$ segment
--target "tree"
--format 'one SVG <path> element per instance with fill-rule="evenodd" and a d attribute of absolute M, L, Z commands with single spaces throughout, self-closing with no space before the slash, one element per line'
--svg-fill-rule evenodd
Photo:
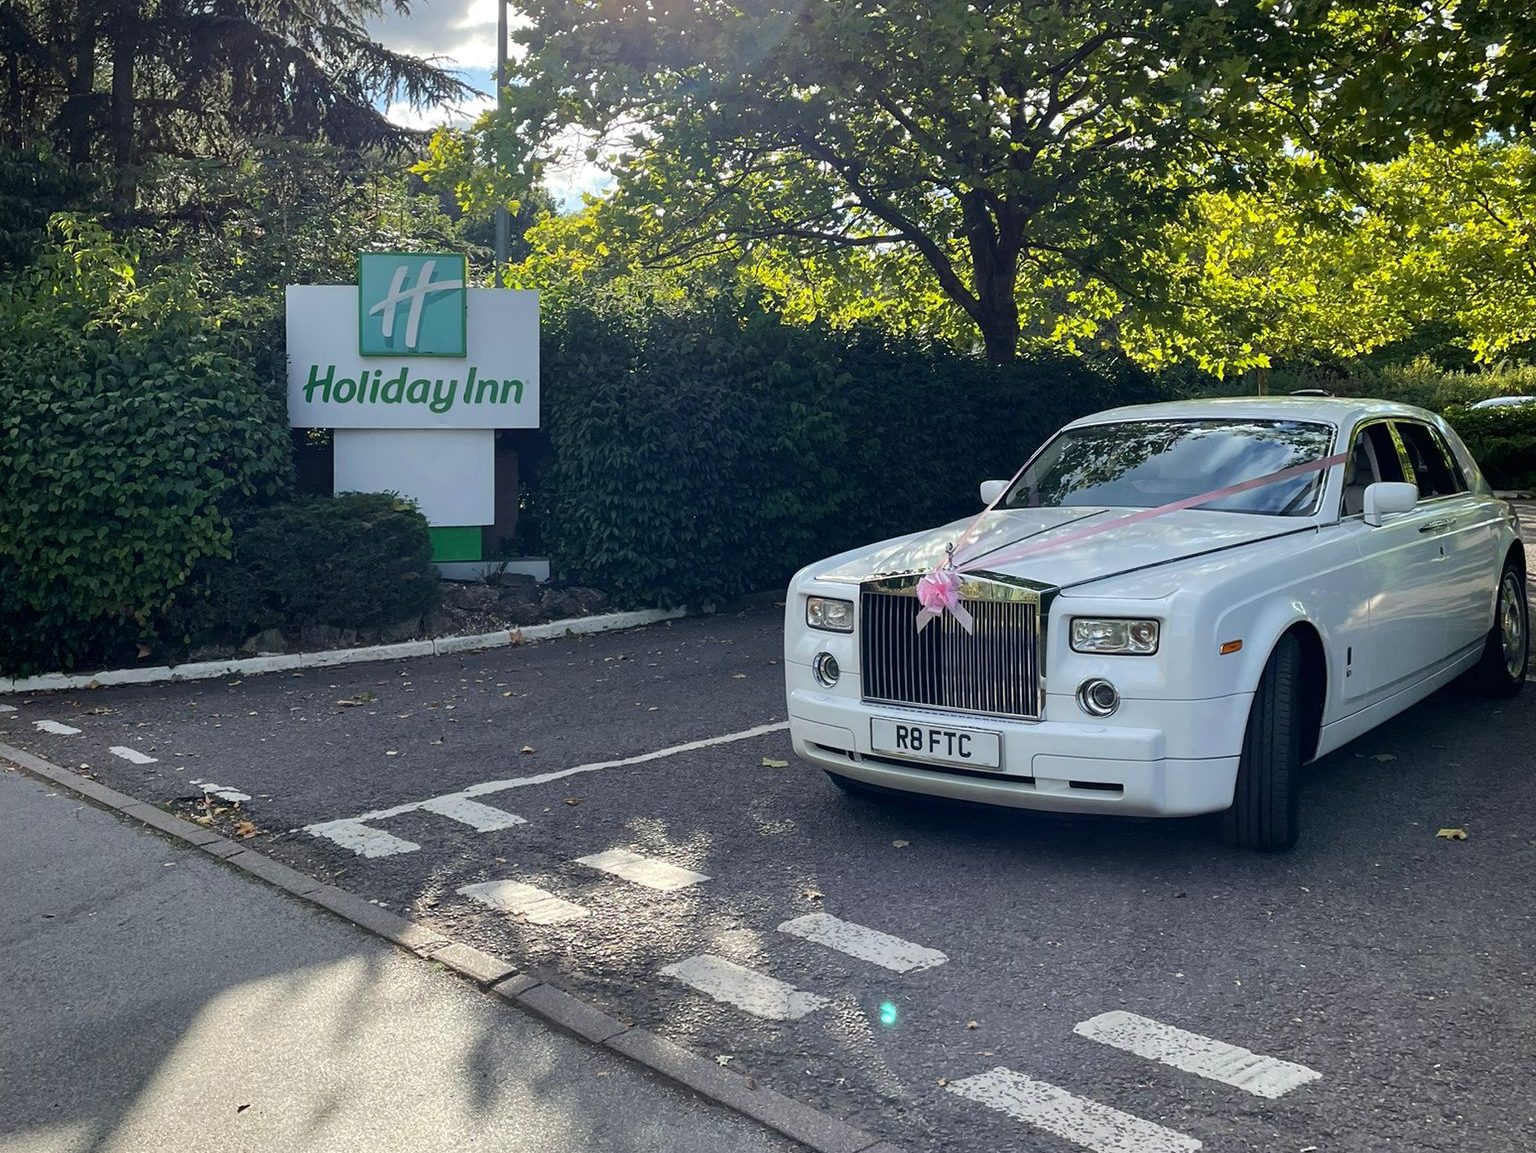
<path fill-rule="evenodd" d="M 384 48 L 369 37 L 364 20 L 381 11 L 381 0 L 301 0 L 284 5 L 230 0 L 9 0 L 0 16 L 0 46 L 6 51 L 7 71 L 0 100 L 8 143 L 15 147 L 49 143 L 73 164 L 110 163 L 119 169 L 125 198 L 132 192 L 135 168 L 154 156 L 216 156 L 245 140 L 266 135 L 325 142 L 354 150 L 372 146 L 398 146 L 416 135 L 389 122 L 374 104 L 378 96 L 402 97 L 412 104 L 433 104 L 463 97 L 467 86 L 432 63 Z M 393 0 L 398 11 L 407 11 L 407 0 Z"/>
<path fill-rule="evenodd" d="M 615 206 L 629 209 L 626 238 L 653 263 L 710 259 L 770 242 L 794 260 L 821 260 L 829 249 L 874 254 L 862 265 L 890 269 L 883 256 L 898 252 L 963 315 L 992 361 L 1012 358 L 1030 319 L 1019 305 L 1042 285 L 1067 298 L 1085 284 L 1107 284 L 1124 298 L 1157 297 L 1161 285 L 1134 279 L 1153 270 L 1139 256 L 1195 191 L 1260 185 L 1288 142 L 1305 146 L 1370 98 L 1394 110 L 1405 85 L 1369 93 L 1360 78 L 1380 76 L 1379 57 L 1419 59 L 1438 39 L 1423 30 L 1419 7 L 1393 2 L 1268 4 L 1258 0 L 1174 0 L 1155 6 L 1120 0 L 849 0 L 837 4 L 786 0 L 605 0 L 595 3 L 531 0 L 507 116 L 487 115 L 478 130 L 485 141 L 521 146 L 514 175 L 535 183 L 550 149 L 574 125 L 605 140 L 618 176 Z M 1458 74 L 1436 90 L 1457 93 L 1489 70 L 1472 58 L 1468 32 Z M 1390 130 L 1358 134 L 1383 151 L 1402 146 Z M 1442 109 L 1445 126 L 1472 123 L 1458 104 Z M 1401 51 L 1382 38 L 1404 28 L 1408 46 Z M 1410 103 L 1393 123 L 1412 123 L 1420 115 Z"/>

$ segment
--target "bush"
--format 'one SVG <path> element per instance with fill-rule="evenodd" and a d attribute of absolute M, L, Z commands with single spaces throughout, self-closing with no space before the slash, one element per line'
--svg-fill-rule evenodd
<path fill-rule="evenodd" d="M 1081 360 L 1044 355 L 999 368 L 912 340 L 871 332 L 842 333 L 786 325 L 760 309 L 732 300 L 672 309 L 653 302 L 590 299 L 546 311 L 542 363 L 552 458 L 541 489 L 544 540 L 562 576 L 603 587 L 624 604 L 695 604 L 780 585 L 800 566 L 822 555 L 978 511 L 976 486 L 982 479 L 1012 475 L 1034 447 L 1070 418 L 1114 404 L 1159 398 L 1148 377 L 1127 368 L 1094 369 Z"/>
<path fill-rule="evenodd" d="M 0 673 L 66 669 L 153 637 L 176 591 L 203 562 L 228 554 L 231 536 L 228 512 L 282 493 L 292 481 L 283 394 L 254 377 L 207 316 L 206 292 L 189 267 L 172 265 L 141 278 L 132 253 L 94 225 L 65 219 L 36 263 L 0 292 L 0 329 L 7 337 L 0 378 Z"/>
<path fill-rule="evenodd" d="M 1454 407 L 1444 414 L 1469 448 L 1491 485 L 1498 490 L 1536 490 L 1536 404 L 1476 409 Z"/>
<path fill-rule="evenodd" d="M 325 625 L 340 629 L 371 630 L 424 614 L 436 606 L 439 589 L 426 521 L 411 504 L 389 494 L 352 493 L 336 497 L 311 497 L 244 511 L 235 518 L 232 557 L 207 564 L 183 592 L 183 629 L 196 639 L 240 641 L 257 632 L 273 628 L 296 634 L 306 625 Z"/>

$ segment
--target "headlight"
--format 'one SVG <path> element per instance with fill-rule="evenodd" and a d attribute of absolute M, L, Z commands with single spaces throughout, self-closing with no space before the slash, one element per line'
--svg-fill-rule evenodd
<path fill-rule="evenodd" d="M 1072 618 L 1070 625 L 1070 646 L 1074 652 L 1085 653 L 1135 655 L 1149 655 L 1157 652 L 1159 643 L 1159 622 L 1155 620 L 1133 619 Z"/>
<path fill-rule="evenodd" d="M 845 600 L 815 596 L 809 596 L 806 605 L 806 622 L 809 627 L 821 630 L 848 633 L 853 632 L 853 602 Z"/>

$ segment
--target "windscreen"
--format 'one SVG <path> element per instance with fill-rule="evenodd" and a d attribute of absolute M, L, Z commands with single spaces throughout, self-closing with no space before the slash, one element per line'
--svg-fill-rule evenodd
<path fill-rule="evenodd" d="M 1170 419 L 1108 423 L 1064 430 L 1042 450 L 998 505 L 1003 508 L 1098 506 L 1150 508 L 1188 498 L 1328 456 L 1335 432 L 1330 425 L 1282 420 Z M 1273 515 L 1305 516 L 1313 512 L 1327 470 L 1318 470 L 1199 505 L 1205 509 Z"/>

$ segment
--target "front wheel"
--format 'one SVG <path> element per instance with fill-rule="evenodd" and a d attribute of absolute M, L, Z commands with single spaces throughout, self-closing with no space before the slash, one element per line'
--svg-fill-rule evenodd
<path fill-rule="evenodd" d="M 1483 654 L 1477 669 L 1477 678 L 1484 692 L 1491 696 L 1505 698 L 1515 696 L 1525 682 L 1528 669 L 1529 613 L 1524 576 L 1512 559 L 1506 562 L 1500 578 L 1494 623 L 1487 637 Z"/>
<path fill-rule="evenodd" d="M 1298 694 L 1301 665 L 1301 646 L 1295 635 L 1287 634 L 1279 640 L 1267 663 L 1253 700 L 1241 753 L 1232 806 L 1221 815 L 1223 837 L 1231 845 L 1265 851 L 1283 851 L 1294 847 L 1298 834 L 1301 733 Z"/>

